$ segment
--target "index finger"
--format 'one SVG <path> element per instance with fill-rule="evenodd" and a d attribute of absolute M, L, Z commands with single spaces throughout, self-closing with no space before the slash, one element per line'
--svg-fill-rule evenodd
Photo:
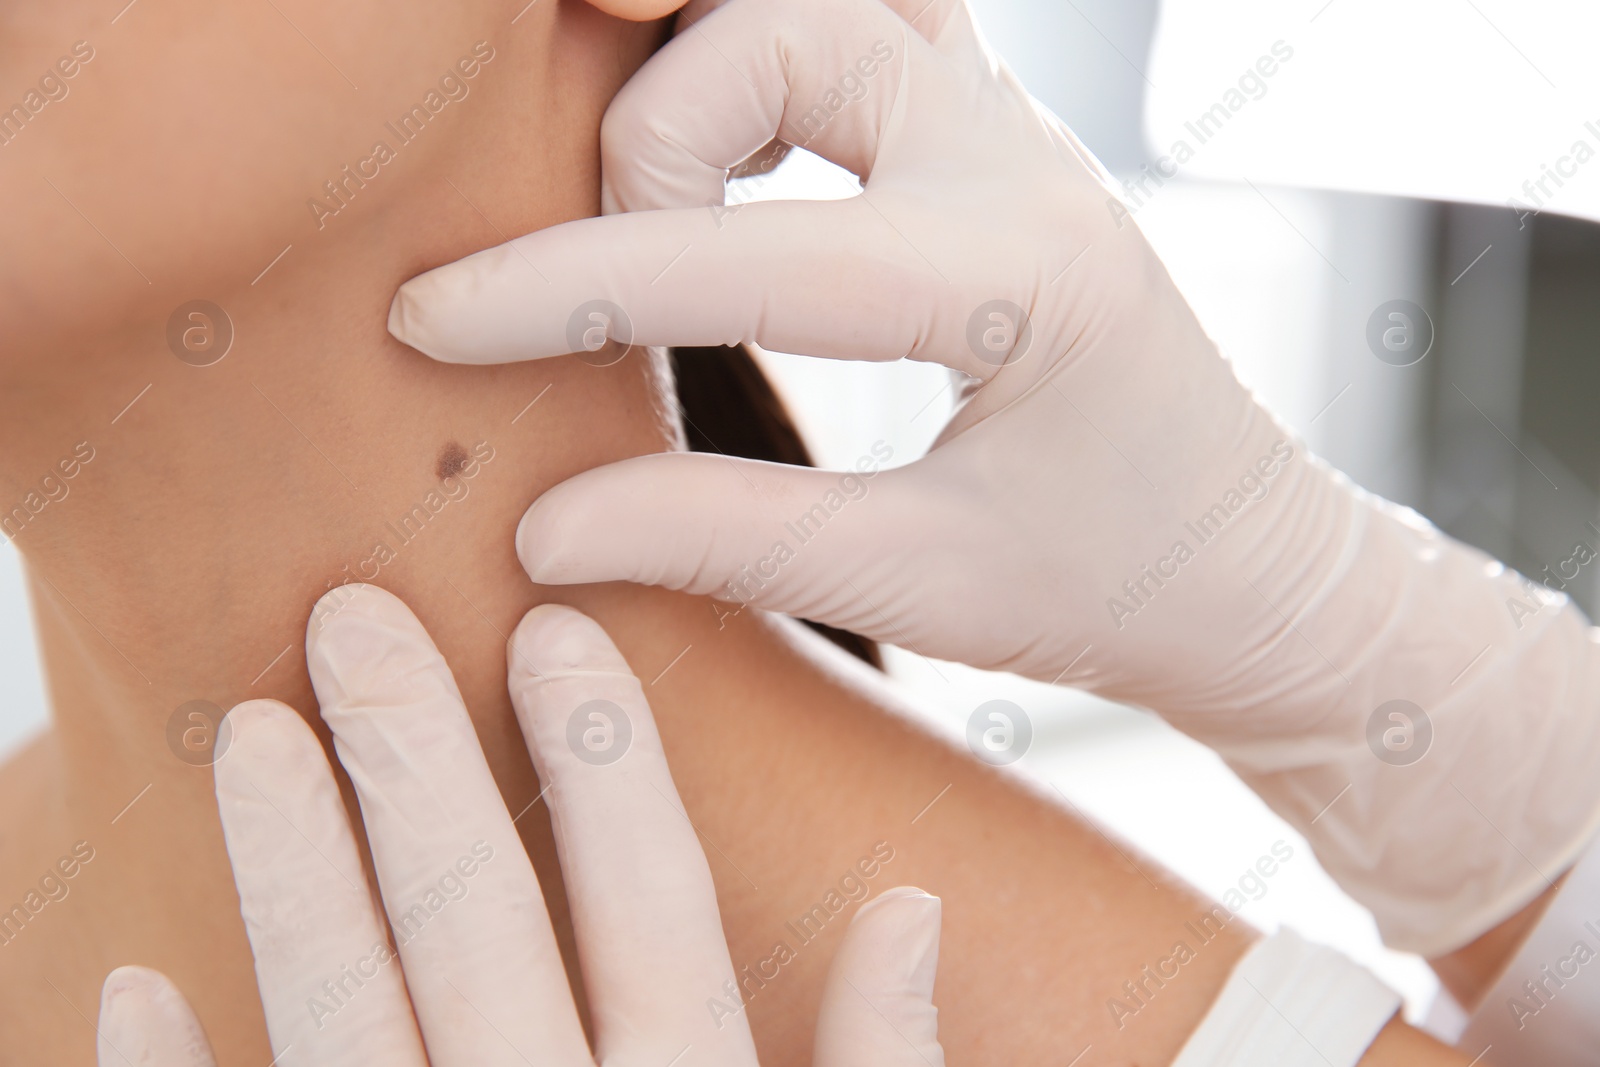
<path fill-rule="evenodd" d="M 371 1062 L 421 1067 L 427 1062 L 407 998 L 406 985 L 377 914 L 340 794 L 317 738 L 296 712 L 272 700 L 255 700 L 234 707 L 225 720 L 232 742 L 215 767 L 215 790 L 226 843 L 249 939 L 267 1027 L 278 1067 L 350 1067 Z"/>
<path fill-rule="evenodd" d="M 307 633 L 308 665 L 324 719 L 333 730 L 339 758 L 355 787 L 383 897 L 431 1063 L 436 1067 L 492 1067 L 537 1062 L 548 1067 L 589 1067 L 590 1056 L 538 881 L 488 766 L 453 676 L 422 625 L 399 599 L 376 586 L 350 585 L 325 595 Z"/>
<path fill-rule="evenodd" d="M 857 200 L 825 203 L 777 202 L 743 205 L 725 231 L 718 227 L 727 216 L 706 208 L 634 212 L 566 223 L 472 255 L 407 281 L 396 294 L 388 320 L 390 334 L 437 360 L 468 364 L 514 362 L 574 353 L 599 353 L 608 345 L 730 345 L 751 341 L 776 350 L 847 359 L 893 360 L 909 354 L 923 331 L 912 301 L 894 299 L 894 290 L 936 277 L 911 247 L 884 242 L 885 251 L 867 248 L 873 238 L 895 238 L 883 220 Z M 616 355 L 601 354 L 600 363 L 616 362 Z"/>
<path fill-rule="evenodd" d="M 721 924 L 714 884 L 698 831 L 681 804 L 641 685 L 599 624 L 573 609 L 545 604 L 528 613 L 512 636 L 508 651 L 510 691 L 522 730 L 546 787 L 595 1027 L 598 1062 L 665 1066 L 683 1060 L 707 1067 L 755 1067 L 756 1055 Z"/>
<path fill-rule="evenodd" d="M 753 342 L 772 349 L 842 359 L 893 360 L 905 357 L 941 362 L 987 380 L 996 364 L 971 348 L 967 311 L 993 295 L 953 283 L 969 258 L 940 213 L 889 185 L 840 201 L 725 204 L 727 172 L 777 136 L 805 146 L 868 179 L 889 157 L 905 173 L 937 168 L 949 149 L 951 115 L 976 122 L 968 80 L 896 14 L 874 0 L 740 0 L 712 13 L 653 57 L 614 102 L 601 132 L 607 184 L 604 218 L 574 221 L 523 237 L 413 278 L 397 292 L 388 318 L 391 334 L 438 360 L 465 363 L 507 362 L 601 349 L 603 344 L 717 345 Z M 985 107 L 1015 110 L 1019 102 L 999 93 Z"/>

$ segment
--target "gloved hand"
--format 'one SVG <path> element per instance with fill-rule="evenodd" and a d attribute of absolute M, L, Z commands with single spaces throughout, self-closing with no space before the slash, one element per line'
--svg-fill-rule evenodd
<path fill-rule="evenodd" d="M 357 792 L 388 921 L 376 912 L 339 793 L 315 735 L 294 711 L 273 701 L 251 701 L 233 709 L 215 786 L 278 1067 L 382 1064 L 445 1067 L 685 1063 L 754 1067 L 757 1058 L 723 935 L 708 864 L 679 801 L 643 691 L 599 625 L 571 609 L 546 605 L 527 614 L 509 642 L 510 691 L 552 814 L 597 1042 L 590 1054 L 535 875 L 490 773 L 451 673 L 419 622 L 399 600 L 374 586 L 346 586 L 327 595 L 308 636 L 308 658 L 322 713 Z M 830 969 L 816 1032 L 818 1067 L 939 1067 L 943 1062 L 932 1001 L 940 919 L 938 898 L 904 887 L 887 891 L 857 911 Z M 106 980 L 100 1019 L 100 1064 L 208 1067 L 214 1063 L 200 1024 L 173 985 L 153 970 L 121 968 Z"/>
<path fill-rule="evenodd" d="M 1374 911 L 1390 944 L 1432 955 L 1463 945 L 1531 900 L 1574 856 L 1600 823 L 1600 657 L 1586 623 L 1561 597 L 1538 595 L 1496 563 L 1353 486 L 1315 459 L 1240 386 L 1088 153 L 987 50 L 959 0 L 734 0 L 696 22 L 648 62 L 611 105 L 602 134 L 605 217 L 552 227 L 409 280 L 393 300 L 390 331 L 434 358 L 467 364 L 546 357 L 617 339 L 645 345 L 756 342 L 773 349 L 840 358 L 937 360 L 979 385 L 925 458 L 869 478 L 694 454 L 649 455 L 586 472 L 548 491 L 523 518 L 517 548 L 534 581 L 553 584 L 629 579 L 794 613 L 931 655 L 1068 683 L 1153 709 L 1216 750 L 1312 843 L 1330 874 Z M 863 194 L 847 201 L 723 204 L 727 172 L 775 137 L 801 144 L 861 176 Z"/>

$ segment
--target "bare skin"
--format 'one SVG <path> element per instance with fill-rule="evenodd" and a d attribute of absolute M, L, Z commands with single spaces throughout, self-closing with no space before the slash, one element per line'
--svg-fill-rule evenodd
<path fill-rule="evenodd" d="M 45 73 L 81 39 L 95 54 L 0 153 L 0 246 L 14 251 L 0 266 L 0 500 L 22 502 L 86 442 L 68 489 L 12 530 L 28 566 L 53 706 L 53 729 L 0 769 L 0 904 L 19 900 L 81 840 L 94 850 L 69 887 L 0 947 L 0 1031 L 17 1062 L 91 1063 L 98 984 L 113 966 L 137 962 L 166 971 L 195 1004 L 225 1065 L 271 1060 L 211 791 L 211 773 L 175 756 L 167 728 L 180 705 L 276 696 L 316 719 L 300 648 L 312 603 L 331 585 L 357 577 L 383 585 L 410 603 L 452 665 L 504 795 L 540 871 L 558 929 L 566 918 L 548 825 L 505 692 L 503 636 L 529 606 L 556 597 L 594 615 L 610 632 L 647 686 L 687 809 L 706 841 L 735 965 L 755 964 L 879 841 L 894 850 L 877 886 L 919 884 L 945 899 L 940 1031 L 952 1063 L 1065 1061 L 1091 1045 L 1081 1064 L 1170 1063 L 1254 933 L 1232 921 L 1120 1028 L 1106 1006 L 1212 905 L 1012 777 L 976 764 L 918 728 L 879 678 L 788 622 L 641 588 L 535 589 L 513 557 L 511 529 L 539 491 L 590 465 L 676 445 L 665 381 L 643 350 L 606 369 L 572 359 L 492 368 L 441 367 L 389 339 L 383 318 L 394 287 L 418 272 L 516 234 L 597 211 L 598 120 L 612 93 L 657 43 L 661 29 L 614 21 L 577 2 L 433 6 L 139 4 L 118 16 L 80 4 L 4 11 L 0 71 Z M 815 1006 L 841 917 L 750 997 L 749 1011 L 764 1063 L 807 1063 Z M 456 98 L 340 204 L 325 191 L 478 44 L 493 48 Z M 199 297 L 225 307 L 235 335 L 225 359 L 199 368 L 168 349 L 172 309 Z M 1466 1062 L 1395 1022 L 1363 1063 Z M 393 528 L 448 479 L 463 487 L 402 540 Z M 23 98 L 29 83 L 6 81 L 0 101 Z"/>
<path fill-rule="evenodd" d="M 1539 921 L 1567 876 L 1562 874 L 1530 904 L 1511 917 L 1456 951 L 1429 961 L 1444 986 L 1459 1004 L 1471 1011 L 1478 1007 Z"/>

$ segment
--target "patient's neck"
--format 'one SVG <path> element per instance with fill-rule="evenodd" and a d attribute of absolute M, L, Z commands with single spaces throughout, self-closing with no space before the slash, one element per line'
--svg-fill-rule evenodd
<path fill-rule="evenodd" d="M 436 364 L 388 337 L 385 312 L 396 286 L 416 273 L 516 234 L 597 211 L 597 128 L 611 84 L 547 98 L 534 128 L 545 136 L 544 153 L 518 137 L 478 142 L 469 126 L 460 141 L 477 152 L 470 167 L 443 151 L 429 165 L 387 178 L 382 195 L 295 248 L 261 277 L 204 293 L 225 312 L 234 337 L 225 357 L 205 367 L 168 349 L 165 326 L 172 307 L 154 300 L 51 360 L 42 347 L 8 363 L 0 393 L 0 501 L 30 573 L 60 748 L 78 803 L 97 808 L 169 776 L 206 789 L 210 782 L 173 754 L 167 728 L 177 709 L 195 700 L 226 708 L 243 698 L 273 696 L 315 714 L 301 649 L 311 605 L 330 587 L 356 579 L 384 585 L 412 605 L 456 668 L 480 726 L 514 734 L 503 692 L 504 635 L 537 597 L 514 558 L 512 535 L 521 511 L 545 488 L 585 467 L 673 445 L 661 378 L 644 349 L 605 369 L 568 359 L 502 367 L 468 368 Z M 616 590 L 578 595 L 580 606 L 625 600 L 663 611 L 698 610 L 675 598 Z M 628 46 L 642 60 L 648 41 Z M 486 105 L 478 125 L 495 125 Z M 628 64 L 606 76 L 620 83 Z"/>
<path fill-rule="evenodd" d="M 16 535 L 34 581 L 59 727 L 84 756 L 171 760 L 164 729 L 173 709 L 196 699 L 226 707 L 249 696 L 274 696 L 310 708 L 300 649 L 312 602 L 336 583 L 365 579 L 392 589 L 413 605 L 447 651 L 482 650 L 475 663 L 503 665 L 502 635 L 534 595 L 512 552 L 514 523 L 539 491 L 580 469 L 671 445 L 645 350 L 607 369 L 569 359 L 500 368 L 466 368 L 434 364 L 391 339 L 383 328 L 389 296 L 416 263 L 396 237 L 354 248 L 335 248 L 266 291 L 225 294 L 221 299 L 237 332 L 232 351 L 216 365 L 197 369 L 125 337 L 108 338 L 90 377 L 75 383 L 29 461 L 40 470 L 30 478 L 14 463 L 9 484 L 37 483 L 49 469 L 55 495 Z"/>
<path fill-rule="evenodd" d="M 263 1052 L 259 1018 L 228 1007 L 251 1001 L 253 980 L 206 766 L 184 761 L 182 706 L 201 699 L 224 709 L 247 697 L 278 697 L 317 721 L 301 644 L 313 604 L 331 586 L 356 576 L 402 596 L 426 625 L 454 672 L 510 811 L 528 811 L 540 793 L 505 690 L 505 637 L 528 608 L 553 593 L 602 621 L 641 678 L 664 725 L 733 703 L 735 664 L 756 648 L 776 649 L 748 615 L 723 632 L 709 603 L 633 586 L 539 591 L 528 581 L 513 552 L 515 522 L 540 491 L 581 469 L 674 444 L 663 414 L 663 387 L 644 349 L 603 370 L 571 358 L 495 369 L 436 365 L 389 338 L 383 325 L 390 293 L 421 264 L 379 243 L 368 252 L 329 255 L 324 269 L 292 275 L 269 293 L 225 296 L 238 333 L 234 351 L 213 367 L 196 369 L 109 338 L 78 391 L 65 391 L 54 431 L 21 470 L 87 439 L 94 455 L 17 537 L 31 574 L 56 729 L 17 769 L 43 786 L 26 792 L 34 841 L 16 860 L 27 871 L 82 839 L 95 849 L 94 877 L 76 883 L 70 922 L 42 928 L 22 949 L 37 954 L 11 980 L 24 986 L 45 965 L 76 1003 L 87 1004 L 108 969 L 131 961 L 161 966 L 206 998 L 213 1039 L 245 1062 Z M 568 932 L 548 820 L 536 810 L 517 824 L 545 882 L 558 931 Z"/>
<path fill-rule="evenodd" d="M 312 278 L 278 292 L 291 316 L 264 299 L 228 301 L 238 338 L 227 359 L 207 369 L 106 353 L 92 388 L 81 393 L 53 451 L 73 460 L 49 482 L 58 493 L 17 536 L 33 578 L 59 727 L 84 756 L 169 758 L 164 726 L 175 708 L 200 699 L 225 707 L 250 696 L 276 696 L 309 710 L 300 646 L 313 602 L 333 585 L 370 580 L 399 593 L 431 625 L 447 651 L 480 646 L 499 664 L 513 606 L 527 607 L 533 594 L 511 551 L 515 521 L 537 492 L 572 473 L 605 461 L 669 446 L 642 350 L 606 370 L 571 361 L 474 370 L 433 364 L 388 338 L 383 314 L 398 271 L 358 274 L 336 260 L 332 279 Z"/>

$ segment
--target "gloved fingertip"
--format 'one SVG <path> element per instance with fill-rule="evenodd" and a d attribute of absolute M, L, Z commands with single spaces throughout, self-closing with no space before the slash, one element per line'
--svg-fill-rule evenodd
<path fill-rule="evenodd" d="M 817 1062 L 837 1063 L 844 1067 L 868 1064 L 943 1067 L 944 1056 L 938 1040 L 938 1011 L 932 999 L 938 964 L 942 904 L 939 899 L 913 887 L 898 887 L 882 893 L 857 911 L 839 946 L 830 968 L 817 1027 Z"/>
<path fill-rule="evenodd" d="M 408 282 L 398 288 L 393 297 L 387 318 L 387 328 L 391 336 L 403 343 L 411 344 L 408 326 L 408 314 L 410 306 L 410 299 L 407 288 Z"/>
<path fill-rule="evenodd" d="M 538 584 L 551 584 L 541 572 L 544 556 L 540 543 L 542 517 L 536 517 L 541 501 L 537 499 L 524 513 L 519 521 L 515 534 L 515 547 L 519 561 L 531 580 Z"/>
<path fill-rule="evenodd" d="M 223 727 L 218 734 L 227 736 L 227 750 L 251 754 L 248 758 L 274 754 L 287 749 L 298 749 L 317 742 L 303 718 L 292 708 L 276 700 L 262 698 L 246 701 L 234 706 L 223 719 Z M 219 766 L 224 752 L 218 751 Z"/>
<path fill-rule="evenodd" d="M 408 706 L 426 697 L 455 693 L 454 680 L 426 629 L 402 599 L 377 586 L 351 582 L 330 591 L 320 599 L 307 628 L 306 651 L 307 663 L 325 721 L 337 727 L 333 720 L 344 710 L 384 706 Z"/>
<path fill-rule="evenodd" d="M 939 915 L 942 904 L 941 899 L 915 886 L 896 886 L 881 893 L 869 900 L 857 911 L 851 922 L 862 921 L 864 917 L 881 910 L 894 910 L 898 913 L 907 912 L 907 906 L 900 906 L 903 901 L 921 911 L 931 910 L 935 918 Z"/>
<path fill-rule="evenodd" d="M 165 1067 L 199 1067 L 213 1062 L 204 1030 L 184 997 L 166 976 L 150 968 L 129 965 L 111 971 L 102 988 L 98 1024 L 98 1062 L 104 1067 L 114 1064 L 159 1064 Z"/>
<path fill-rule="evenodd" d="M 141 1003 L 156 998 L 168 983 L 164 976 L 150 968 L 134 965 L 126 965 L 115 969 L 109 973 L 102 987 L 100 1006 L 100 1021 L 103 1028 L 109 1020 L 125 1018 L 125 1009 L 141 1007 Z M 124 1009 L 124 1014 L 115 1014 L 119 1009 Z"/>
<path fill-rule="evenodd" d="M 890 970 L 909 988 L 931 996 L 937 966 L 942 920 L 942 900 L 918 888 L 901 885 L 885 891 L 862 906 L 853 917 L 848 936 L 858 950 L 878 968 Z"/>
<path fill-rule="evenodd" d="M 532 581 L 537 584 L 554 585 L 569 584 L 575 579 L 562 547 L 563 541 L 562 518 L 555 502 L 549 499 L 551 490 L 528 508 L 519 522 L 515 539 L 516 549 L 519 560 Z"/>
<path fill-rule="evenodd" d="M 322 595 L 315 604 L 307 626 L 306 644 L 308 653 L 366 630 L 370 622 L 415 618 L 399 598 L 378 586 L 353 582 L 337 586 Z"/>
<path fill-rule="evenodd" d="M 269 774 L 279 769 L 305 767 L 307 758 L 325 759 L 319 742 L 307 723 L 295 710 L 280 702 L 268 699 L 254 699 L 237 705 L 225 716 L 214 747 L 214 783 L 219 802 L 230 796 L 255 796 L 255 789 L 250 783 L 264 770 Z"/>
<path fill-rule="evenodd" d="M 436 271 L 430 271 L 411 279 L 400 286 L 392 299 L 387 321 L 388 332 L 398 340 L 435 360 L 453 362 L 438 341 L 437 331 L 431 328 L 430 307 L 438 300 L 434 293 L 439 287 L 439 278 Z"/>
<path fill-rule="evenodd" d="M 599 623 L 575 609 L 561 605 L 546 604 L 530 609 L 511 636 L 508 661 L 513 685 L 527 685 L 548 677 L 577 672 L 602 672 L 631 673 L 627 663 Z"/>

